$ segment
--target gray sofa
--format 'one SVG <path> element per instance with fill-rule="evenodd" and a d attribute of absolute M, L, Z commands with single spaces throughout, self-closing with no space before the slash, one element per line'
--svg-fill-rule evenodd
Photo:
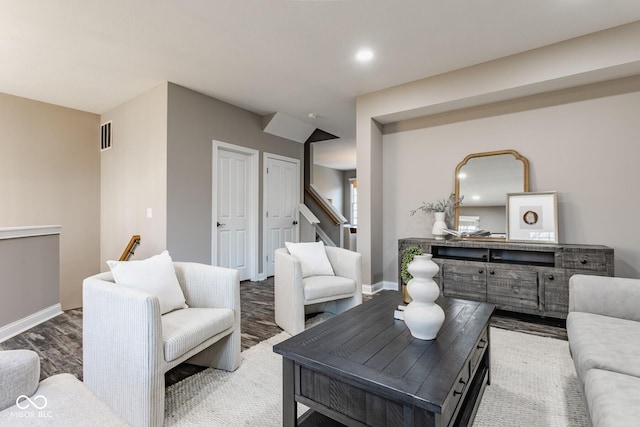
<path fill-rule="evenodd" d="M 107 404 L 102 401 L 72 374 L 58 374 L 39 382 L 40 370 L 40 361 L 37 354 L 29 350 L 9 350 L 0 352 L 0 426 L 128 426 Z"/>
<path fill-rule="evenodd" d="M 569 282 L 569 313 L 567 319 L 567 330 L 571 354 L 579 377 L 584 386 L 584 392 L 592 423 L 594 427 L 609 426 L 621 427 L 640 425 L 640 280 L 582 275 L 573 275 Z"/>

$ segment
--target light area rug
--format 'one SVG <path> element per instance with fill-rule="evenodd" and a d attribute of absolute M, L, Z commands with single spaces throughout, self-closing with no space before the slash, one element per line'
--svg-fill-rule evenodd
<path fill-rule="evenodd" d="M 589 426 L 587 411 L 566 341 L 491 328 L 491 352 L 492 362 L 491 385 L 487 386 L 473 425 L 479 427 L 503 427 L 527 426 L 574 427 Z M 233 373 L 211 369 L 205 370 L 169 387 L 166 393 L 165 425 L 174 426 L 206 425 L 211 426 L 282 426 L 282 357 L 271 350 L 273 345 L 290 336 L 284 332 L 244 351 L 242 365 Z M 305 409 L 300 404 L 299 415 Z"/>
<path fill-rule="evenodd" d="M 582 388 L 576 374 L 567 341 L 505 330 L 491 327 L 491 385 L 486 387 L 473 426 L 486 427 L 575 427 L 590 426 L 586 404 L 583 399 Z"/>

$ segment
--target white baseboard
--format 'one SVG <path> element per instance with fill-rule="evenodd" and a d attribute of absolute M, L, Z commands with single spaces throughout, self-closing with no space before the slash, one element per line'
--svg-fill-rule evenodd
<path fill-rule="evenodd" d="M 371 295 L 381 291 L 382 290 L 398 290 L 397 282 L 383 281 L 372 285 L 364 284 L 362 286 L 362 293 L 367 295 Z"/>
<path fill-rule="evenodd" d="M 2 327 L 0 327 L 0 343 L 33 327 L 52 318 L 62 314 L 61 305 L 58 303 L 33 314 Z"/>

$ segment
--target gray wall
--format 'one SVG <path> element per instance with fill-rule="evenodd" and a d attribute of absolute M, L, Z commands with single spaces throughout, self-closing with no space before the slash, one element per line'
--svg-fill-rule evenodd
<path fill-rule="evenodd" d="M 408 217 L 407 212 L 424 200 L 442 199 L 452 191 L 454 166 L 467 154 L 508 148 L 517 149 L 532 162 L 531 191 L 555 189 L 560 192 L 560 238 L 563 242 L 608 244 L 616 249 L 616 274 L 639 278 L 640 252 L 637 248 L 638 235 L 630 212 L 635 211 L 635 198 L 628 196 L 630 184 L 638 180 L 634 162 L 638 155 L 637 91 L 639 86 L 640 59 L 637 40 L 640 33 L 640 21 L 607 30 L 360 96 L 356 100 L 359 204 L 358 247 L 363 256 L 363 284 L 382 285 L 397 278 L 397 237 L 409 236 L 419 231 L 427 234 L 431 224 L 424 216 Z M 380 247 L 384 254 L 375 252 Z"/>
<path fill-rule="evenodd" d="M 82 305 L 82 280 L 98 270 L 100 233 L 100 136 L 98 115 L 4 94 L 0 94 L 0 227 L 54 225 L 62 225 L 60 241 L 60 300 L 63 309 L 77 308 Z M 4 289 L 0 288 L 0 300 L 5 298 Z"/>
<path fill-rule="evenodd" d="M 303 168 L 304 145 L 263 132 L 261 116 L 216 99 L 169 82 L 168 91 L 167 161 L 167 246 L 174 259 L 211 263 L 212 223 L 212 178 L 213 174 L 212 159 L 213 140 L 255 149 L 260 152 L 259 179 L 259 208 L 262 213 L 262 171 L 263 153 L 272 153 L 300 160 Z M 260 221 L 259 234 L 259 270 L 262 270 L 262 221 Z"/>
<path fill-rule="evenodd" d="M 60 266 L 59 245 L 60 237 L 57 233 L 51 235 L 4 239 L 0 239 L 0 290 L 1 294 L 0 303 L 0 327 L 5 326 L 19 320 L 56 305 L 60 302 L 59 288 Z"/>
<path fill-rule="evenodd" d="M 425 215 L 410 216 L 408 212 L 423 200 L 434 200 L 444 197 L 453 190 L 455 167 L 467 154 L 505 149 L 515 149 L 530 161 L 530 191 L 558 191 L 558 222 L 560 243 L 607 245 L 615 249 L 615 275 L 625 277 L 640 278 L 640 232 L 637 227 L 637 199 L 634 185 L 640 181 L 640 169 L 636 166 L 640 155 L 640 123 L 637 113 L 640 109 L 640 77 L 624 81 L 627 92 L 619 93 L 620 83 L 603 83 L 520 100 L 516 106 L 512 103 L 503 110 L 494 106 L 479 107 L 467 112 L 475 119 L 462 119 L 453 112 L 447 120 L 422 120 L 420 128 L 390 133 L 384 136 L 384 215 L 385 279 L 391 281 L 396 279 L 397 239 L 405 237 L 430 237 L 431 220 Z"/>
<path fill-rule="evenodd" d="M 344 215 L 347 216 L 344 207 L 344 195 L 345 191 L 344 184 L 344 175 L 343 171 L 313 164 L 312 182 L 323 196 L 327 199 L 331 199 L 333 206 Z"/>

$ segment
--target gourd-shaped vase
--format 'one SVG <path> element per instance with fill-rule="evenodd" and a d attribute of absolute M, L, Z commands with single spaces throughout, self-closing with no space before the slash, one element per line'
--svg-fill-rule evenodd
<path fill-rule="evenodd" d="M 432 236 L 437 240 L 444 240 L 445 236 L 444 229 L 448 228 L 445 220 L 445 212 L 434 212 L 435 221 L 432 230 Z"/>
<path fill-rule="evenodd" d="M 438 265 L 433 262 L 431 253 L 422 255 L 416 255 L 407 268 L 409 272 L 413 277 L 407 284 L 407 290 L 413 301 L 404 309 L 404 320 L 413 337 L 423 340 L 430 340 L 435 339 L 444 321 L 445 317 L 444 310 L 434 302 L 438 298 L 440 291 L 437 283 L 433 280 L 433 276 L 438 273 L 439 269 Z"/>

